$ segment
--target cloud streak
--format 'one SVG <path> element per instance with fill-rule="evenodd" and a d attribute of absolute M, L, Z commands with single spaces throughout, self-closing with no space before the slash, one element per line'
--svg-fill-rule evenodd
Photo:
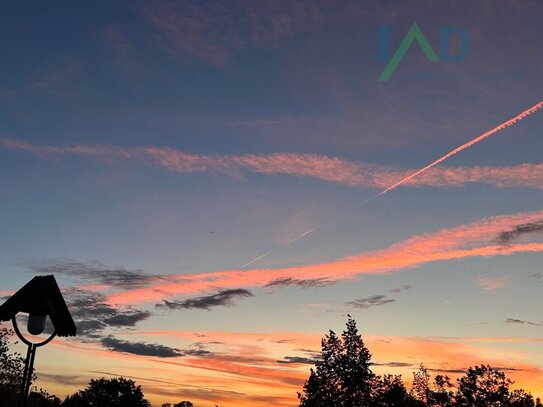
<path fill-rule="evenodd" d="M 282 359 L 277 361 L 277 363 L 284 364 L 308 364 L 312 365 L 316 363 L 317 358 L 313 358 L 297 356 L 286 356 Z"/>
<path fill-rule="evenodd" d="M 144 356 L 150 356 L 166 358 L 182 356 L 183 354 L 179 349 L 173 348 L 158 344 L 152 344 L 141 342 L 132 342 L 116 339 L 113 337 L 109 336 L 102 339 L 101 344 L 106 348 L 118 352 L 134 354 Z"/>
<path fill-rule="evenodd" d="M 278 287 L 295 286 L 303 289 L 312 288 L 322 287 L 328 285 L 333 284 L 333 282 L 329 280 L 320 278 L 316 279 L 309 279 L 301 280 L 290 277 L 285 277 L 274 280 L 264 286 L 268 288 L 271 287 Z"/>
<path fill-rule="evenodd" d="M 511 318 L 507 318 L 505 321 L 506 324 L 526 325 L 537 326 L 542 326 L 542 323 L 537 323 L 525 320 Z"/>
<path fill-rule="evenodd" d="M 483 277 L 479 277 L 477 280 L 478 285 L 481 286 L 484 290 L 489 291 L 495 290 L 501 288 L 505 285 L 505 283 L 507 280 L 507 276 L 502 276 L 500 277 L 495 278 Z"/>
<path fill-rule="evenodd" d="M 124 328 L 135 327 L 138 323 L 147 319 L 151 316 L 150 312 L 136 309 L 132 307 L 115 307 L 105 302 L 106 298 L 104 294 L 72 288 L 66 291 L 65 295 L 70 307 L 71 313 L 78 327 L 78 335 L 86 340 L 94 340 L 102 337 L 105 330 L 109 328 Z"/>
<path fill-rule="evenodd" d="M 525 235 L 539 234 L 543 233 L 543 221 L 539 221 L 541 222 L 536 222 L 519 225 L 510 230 L 505 231 L 501 233 L 498 238 L 499 243 L 504 244 L 508 244 L 513 241 Z"/>
<path fill-rule="evenodd" d="M 346 303 L 348 306 L 361 309 L 368 309 L 373 307 L 380 306 L 397 301 L 384 295 L 373 295 L 373 296 L 352 301 Z"/>
<path fill-rule="evenodd" d="M 234 306 L 234 300 L 254 296 L 251 292 L 245 289 L 237 288 L 239 289 L 231 289 L 220 291 L 215 294 L 188 299 L 180 301 L 170 301 L 164 300 L 162 304 L 157 304 L 157 307 L 171 309 L 200 309 L 211 310 L 211 308 L 221 306 Z"/>
<path fill-rule="evenodd" d="M 385 189 L 403 178 L 402 185 L 414 187 L 458 187 L 473 183 L 489 184 L 499 188 L 519 187 L 537 189 L 543 189 L 543 163 L 527 163 L 511 166 L 496 167 L 492 166 L 457 167 L 432 168 L 418 173 L 416 177 L 409 176 L 415 171 L 411 169 L 401 169 L 322 155 L 310 154 L 279 153 L 264 155 L 251 154 L 234 156 L 216 155 L 203 155 L 188 153 L 178 150 L 153 146 L 132 148 L 102 145 L 89 145 L 57 146 L 32 144 L 10 138 L 0 137 L 0 147 L 44 157 L 61 155 L 93 159 L 113 163 L 119 160 L 128 160 L 166 169 L 178 173 L 202 173 L 209 172 L 226 174 L 230 176 L 240 177 L 246 172 L 267 175 L 285 175 L 299 177 L 310 177 L 355 188 Z M 304 237 L 299 235 L 296 239 Z"/>
<path fill-rule="evenodd" d="M 326 15 L 326 9 L 331 6 L 326 2 L 316 1 L 299 1 L 294 4 L 278 2 L 271 0 L 263 0 L 257 4 L 252 2 L 238 2 L 235 8 L 220 3 L 207 3 L 204 9 L 196 2 L 164 2 L 149 4 L 141 8 L 141 13 L 144 18 L 157 33 L 154 37 L 159 47 L 167 53 L 186 62 L 190 57 L 223 69 L 230 65 L 235 54 L 249 47 L 265 48 L 280 40 L 288 39 L 301 32 L 307 32 L 322 25 Z"/>
<path fill-rule="evenodd" d="M 60 274 L 102 284 L 105 286 L 116 287 L 133 287 L 144 286 L 156 279 L 161 279 L 162 277 L 145 274 L 142 270 L 131 270 L 121 267 L 108 267 L 97 261 L 90 261 L 86 262 L 63 259 L 41 259 L 23 262 L 22 266 L 34 273 L 39 274 Z"/>
<path fill-rule="evenodd" d="M 474 257 L 489 257 L 543 251 L 543 242 L 518 242 L 505 246 L 496 242 L 496 237 L 504 230 L 510 230 L 518 225 L 535 222 L 542 218 L 543 211 L 489 217 L 472 223 L 421 235 L 417 235 L 383 249 L 364 252 L 324 263 L 273 269 L 231 270 L 191 274 L 170 275 L 167 282 L 161 282 L 144 288 L 112 293 L 107 300 L 113 304 L 131 304 L 160 300 L 172 296 L 219 289 L 226 290 L 253 287 L 261 287 L 281 281 L 288 282 L 290 277 L 299 280 L 311 280 L 320 279 L 332 282 L 351 279 L 364 274 L 384 274 L 424 265 L 432 262 L 456 260 Z M 181 302 L 181 307 L 193 304 Z"/>

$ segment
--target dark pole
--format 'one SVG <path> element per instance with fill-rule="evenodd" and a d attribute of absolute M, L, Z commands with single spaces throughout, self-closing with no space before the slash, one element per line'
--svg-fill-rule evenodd
<path fill-rule="evenodd" d="M 18 407 L 26 407 L 31 384 L 32 380 L 33 368 L 35 357 L 36 351 L 36 347 L 33 343 L 28 345 L 27 356 L 25 361 L 25 365 L 23 377 L 21 385 L 21 389 Z"/>
<path fill-rule="evenodd" d="M 19 329 L 15 316 L 13 316 L 12 321 L 14 329 L 19 339 L 28 346 L 27 354 L 21 388 L 18 407 L 26 407 L 30 388 L 31 386 L 35 356 L 37 348 L 45 345 L 51 341 L 56 335 L 56 330 L 45 340 L 39 343 L 33 343 L 26 339 L 22 334 Z"/>

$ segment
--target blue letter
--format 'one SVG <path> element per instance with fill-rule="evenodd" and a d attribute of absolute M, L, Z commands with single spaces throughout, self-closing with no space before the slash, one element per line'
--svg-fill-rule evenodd
<path fill-rule="evenodd" d="M 469 51 L 470 47 L 470 42 L 469 37 L 467 33 L 464 29 L 460 27 L 450 26 L 446 26 L 441 28 L 440 33 L 440 59 L 444 61 L 456 61 L 463 60 L 467 55 Z M 449 35 L 452 33 L 457 33 L 460 37 L 461 41 L 460 48 L 459 52 L 454 55 L 449 54 Z"/>

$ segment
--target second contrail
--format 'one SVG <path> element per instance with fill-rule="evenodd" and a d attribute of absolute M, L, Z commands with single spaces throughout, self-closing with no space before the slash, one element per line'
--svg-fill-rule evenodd
<path fill-rule="evenodd" d="M 459 146 L 422 168 L 407 176 L 391 185 L 382 191 L 361 202 L 358 206 L 362 206 L 400 186 L 441 163 L 460 152 L 501 131 L 543 108 L 543 100 L 533 106 L 527 109 L 510 119 L 502 123 L 490 130 Z M 285 246 L 303 238 L 319 228 L 312 228 L 286 243 Z M 246 267 L 273 253 L 273 249 L 243 265 L 242 268 Z"/>

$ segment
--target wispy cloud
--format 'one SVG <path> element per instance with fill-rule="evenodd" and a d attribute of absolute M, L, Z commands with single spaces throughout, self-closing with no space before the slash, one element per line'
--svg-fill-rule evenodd
<path fill-rule="evenodd" d="M 183 352 L 178 349 L 158 344 L 153 344 L 141 342 L 131 342 L 117 339 L 111 336 L 109 336 L 102 339 L 101 344 L 106 348 L 118 352 L 134 354 L 144 356 L 151 356 L 165 358 L 185 356 L 186 352 Z M 202 354 L 206 354 L 210 352 L 201 350 Z"/>
<path fill-rule="evenodd" d="M 532 212 L 498 216 L 483 219 L 469 224 L 425 234 L 417 235 L 383 249 L 360 253 L 325 263 L 274 269 L 231 270 L 194 274 L 169 275 L 169 282 L 158 282 L 145 288 L 128 290 L 111 294 L 108 299 L 111 303 L 128 304 L 152 301 L 176 295 L 220 289 L 224 290 L 237 289 L 241 287 L 262 287 L 276 281 L 295 277 L 299 280 L 313 280 L 318 279 L 332 281 L 350 279 L 363 274 L 383 274 L 419 266 L 436 261 L 446 261 L 476 257 L 502 256 L 525 252 L 543 252 L 543 242 L 519 242 L 504 246 L 496 242 L 495 237 L 504 230 L 513 229 L 516 225 L 530 223 L 543 217 L 543 211 Z"/>
<path fill-rule="evenodd" d="M 146 393 L 165 394 L 169 398 L 181 394 L 179 389 L 193 389 L 195 395 L 202 390 L 206 396 L 214 395 L 222 400 L 236 406 L 253 406 L 257 397 L 262 405 L 277 404 L 273 398 L 265 399 L 269 395 L 283 399 L 285 407 L 296 403 L 296 392 L 307 378 L 309 362 L 320 353 L 320 342 L 323 332 L 209 331 L 166 331 L 124 332 L 121 342 L 151 344 L 156 341 L 170 343 L 193 343 L 193 345 L 175 345 L 174 351 L 183 352 L 185 348 L 211 350 L 211 354 L 170 357 L 149 356 L 123 352 L 123 343 L 116 351 L 74 342 L 56 341 L 50 351 L 59 352 L 65 357 L 88 355 L 91 359 L 85 362 L 90 374 L 112 375 L 101 368 L 104 360 L 115 360 L 119 370 L 139 373 L 129 376 L 146 384 Z M 394 372 L 410 378 L 412 369 L 422 362 L 433 371 L 449 371 L 453 379 L 464 373 L 467 367 L 483 363 L 499 366 L 511 372 L 510 376 L 520 386 L 539 391 L 543 375 L 539 367 L 526 361 L 531 360 L 525 350 L 500 347 L 500 352 L 496 352 L 496 344 L 508 342 L 541 342 L 539 338 L 408 337 L 363 335 L 365 342 L 371 351 L 376 373 L 381 374 L 394 368 Z M 236 388 L 238 393 L 214 392 L 214 388 Z M 52 384 L 56 377 L 44 378 Z M 152 387 L 153 381 L 157 387 Z"/>
<path fill-rule="evenodd" d="M 530 277 L 534 278 L 538 280 L 542 280 L 543 278 L 543 272 L 535 272 L 530 274 Z"/>
<path fill-rule="evenodd" d="M 105 47 L 112 53 L 114 63 L 126 74 L 130 76 L 133 76 L 142 72 L 142 63 L 136 58 L 135 45 L 119 27 L 112 25 L 107 25 L 100 30 L 100 35 L 104 42 Z"/>
<path fill-rule="evenodd" d="M 403 291 L 410 290 L 412 287 L 412 285 L 408 284 L 406 284 L 401 287 L 388 290 L 393 293 L 397 294 Z"/>
<path fill-rule="evenodd" d="M 84 61 L 77 57 L 67 57 L 48 67 L 33 79 L 32 84 L 32 88 L 45 93 L 51 96 L 63 97 L 72 97 L 78 95 L 81 90 L 81 85 L 82 79 L 86 77 L 86 69 Z"/>
<path fill-rule="evenodd" d="M 136 326 L 138 323 L 148 319 L 152 314 L 148 311 L 143 311 L 129 306 L 125 307 L 115 307 L 105 302 L 106 298 L 104 294 L 73 288 L 65 291 L 66 300 L 69 304 L 72 315 L 76 323 L 78 330 L 78 336 L 86 340 L 95 340 L 102 337 L 107 328 L 127 328 Z"/>
<path fill-rule="evenodd" d="M 507 280 L 507 276 L 502 276 L 494 278 L 486 277 L 479 277 L 477 280 L 478 285 L 484 289 L 485 290 L 490 291 L 502 288 Z"/>
<path fill-rule="evenodd" d="M 511 318 L 507 318 L 505 321 L 506 324 L 528 325 L 537 326 L 542 326 L 543 324 L 541 323 L 537 323 L 525 320 Z"/>
<path fill-rule="evenodd" d="M 347 302 L 346 305 L 356 308 L 363 309 L 368 309 L 372 307 L 380 306 L 397 301 L 384 295 L 374 295 L 366 298 L 356 299 L 357 300 Z"/>
<path fill-rule="evenodd" d="M 412 169 L 399 169 L 376 164 L 371 164 L 322 155 L 310 154 L 279 153 L 264 155 L 251 154 L 230 156 L 193 154 L 174 149 L 153 146 L 132 148 L 101 145 L 89 145 L 57 146 L 32 144 L 10 138 L 0 137 L 0 147 L 30 153 L 41 157 L 64 155 L 93 159 L 113 163 L 118 160 L 129 160 L 160 167 L 179 173 L 214 172 L 239 177 L 245 172 L 272 175 L 280 174 L 298 177 L 310 177 L 351 187 L 383 189 L 413 173 Z M 460 167 L 434 167 L 406 181 L 401 185 L 415 187 L 431 186 L 436 187 L 458 187 L 473 183 L 489 184 L 499 188 L 517 187 L 543 189 L 543 163 L 525 163 L 512 166 L 494 167 L 490 166 Z"/>
<path fill-rule="evenodd" d="M 281 387 L 285 385 L 294 387 L 298 382 L 300 386 L 307 377 L 307 369 L 305 365 L 314 363 L 314 358 L 319 356 L 321 335 L 297 332 L 215 332 L 165 331 L 153 333 L 157 336 L 187 340 L 197 338 L 205 343 L 221 343 L 224 348 L 223 352 L 213 353 L 213 358 L 202 359 L 182 365 L 176 362 L 173 366 L 180 369 L 188 367 L 204 367 L 225 373 L 235 374 L 235 380 L 258 380 L 267 377 L 275 385 Z M 372 352 L 375 369 L 378 373 L 394 368 L 400 373 L 410 375 L 412 368 L 422 362 L 434 371 L 450 371 L 456 376 L 464 373 L 466 368 L 483 362 L 502 367 L 512 373 L 513 379 L 521 383 L 536 383 L 543 374 L 537 366 L 526 363 L 526 354 L 522 351 L 503 349 L 497 353 L 495 343 L 514 341 L 520 342 L 533 340 L 529 338 L 416 337 L 364 335 L 365 343 Z M 250 350 L 259 354 L 258 360 L 246 357 Z M 132 333 L 148 337 L 150 332 Z M 276 354 L 289 356 L 274 357 Z"/>
<path fill-rule="evenodd" d="M 503 244 L 508 244 L 513 241 L 525 235 L 535 235 L 543 233 L 543 219 L 542 221 L 523 224 L 515 226 L 513 229 L 501 232 L 498 237 L 498 241 Z"/>
<path fill-rule="evenodd" d="M 309 365 L 315 364 L 316 358 L 305 357 L 299 356 L 286 356 L 282 359 L 277 361 L 277 363 L 284 364 L 311 364 Z"/>
<path fill-rule="evenodd" d="M 414 367 L 415 365 L 411 363 L 403 362 L 392 361 L 390 362 L 380 363 L 378 362 L 373 364 L 376 366 L 383 366 L 397 368 L 410 367 Z"/>
<path fill-rule="evenodd" d="M 284 277 L 286 278 L 281 278 L 271 281 L 263 287 L 275 287 L 296 286 L 303 289 L 308 288 L 313 288 L 322 287 L 327 285 L 334 284 L 334 282 L 329 280 L 320 278 L 321 279 L 307 279 L 303 280 L 297 279 L 290 277 Z"/>
<path fill-rule="evenodd" d="M 235 54 L 248 47 L 266 47 L 278 40 L 289 38 L 298 33 L 320 26 L 324 18 L 326 2 L 317 1 L 279 2 L 272 0 L 264 0 L 258 3 L 241 2 L 234 8 L 218 2 L 207 4 L 205 8 L 200 7 L 197 2 L 170 2 L 150 3 L 141 9 L 142 15 L 156 31 L 154 38 L 159 46 L 169 54 L 186 61 L 189 58 L 194 58 L 220 68 L 229 66 Z"/>
<path fill-rule="evenodd" d="M 98 261 L 81 261 L 65 259 L 35 259 L 22 262 L 21 266 L 36 274 L 59 274 L 101 284 L 107 287 L 131 287 L 146 286 L 154 280 L 165 278 L 165 277 L 150 275 L 141 270 L 132 270 L 122 267 L 109 267 Z"/>
<path fill-rule="evenodd" d="M 234 300 L 244 298 L 251 297 L 254 295 L 248 290 L 239 288 L 237 289 L 230 289 L 217 292 L 219 293 L 177 301 L 170 301 L 164 300 L 163 303 L 157 304 L 157 307 L 171 309 L 200 309 L 211 310 L 211 308 L 221 306 L 234 306 Z"/>
<path fill-rule="evenodd" d="M 140 342 L 131 342 L 119 340 L 112 337 L 106 337 L 101 340 L 101 344 L 106 348 L 118 352 L 128 353 L 145 356 L 168 357 L 173 357 L 182 356 L 178 349 L 172 348 L 158 344 L 151 344 Z"/>

